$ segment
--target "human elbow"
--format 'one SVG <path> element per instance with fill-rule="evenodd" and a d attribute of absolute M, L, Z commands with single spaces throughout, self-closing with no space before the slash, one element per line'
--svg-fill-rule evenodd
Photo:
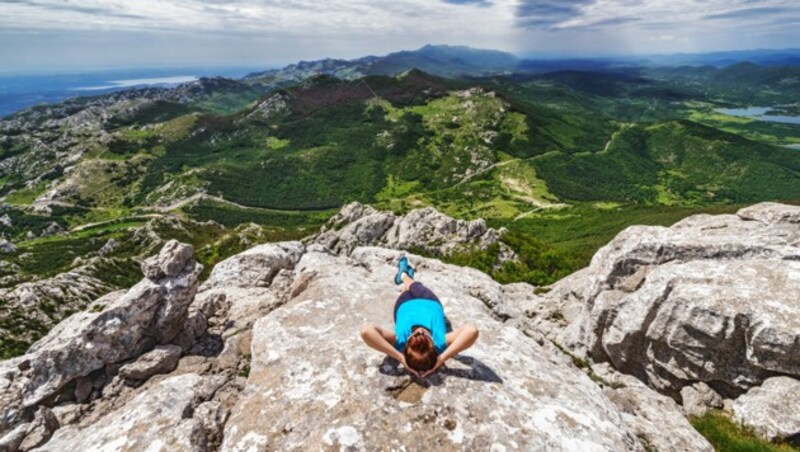
<path fill-rule="evenodd" d="M 367 340 L 368 337 L 373 327 L 372 325 L 363 325 L 360 331 L 360 336 L 363 340 Z"/>
<path fill-rule="evenodd" d="M 468 336 L 473 338 L 473 341 L 477 339 L 479 335 L 479 330 L 474 325 L 470 324 L 469 324 L 465 326 L 466 334 L 467 332 Z"/>

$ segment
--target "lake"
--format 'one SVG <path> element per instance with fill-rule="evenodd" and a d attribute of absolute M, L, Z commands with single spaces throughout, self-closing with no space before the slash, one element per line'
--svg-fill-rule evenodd
<path fill-rule="evenodd" d="M 800 124 L 800 116 L 770 115 L 764 114 L 768 111 L 772 109 L 772 107 L 747 107 L 749 108 L 718 109 L 714 110 L 720 113 L 733 116 L 750 118 L 770 122 L 794 124 Z"/>

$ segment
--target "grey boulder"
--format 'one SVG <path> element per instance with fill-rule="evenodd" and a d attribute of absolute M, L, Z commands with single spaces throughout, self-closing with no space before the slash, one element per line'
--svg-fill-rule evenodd
<path fill-rule="evenodd" d="M 60 323 L 43 338 L 32 346 L 24 356 L 0 363 L 0 432 L 4 432 L 20 422 L 31 408 L 57 394 L 63 387 L 77 378 L 84 377 L 108 364 L 120 362 L 138 356 L 155 345 L 168 343 L 179 333 L 198 286 L 197 278 L 203 267 L 192 259 L 181 259 L 183 267 L 178 274 L 154 281 L 146 277 L 124 294 L 115 294 L 102 312 L 83 312 L 75 314 Z"/>
<path fill-rule="evenodd" d="M 177 365 L 182 351 L 181 347 L 174 345 L 157 346 L 155 349 L 142 355 L 133 362 L 122 366 L 118 371 L 120 376 L 127 379 L 140 380 L 145 380 L 156 374 L 161 374 L 171 372 Z"/>
<path fill-rule="evenodd" d="M 405 215 L 397 216 L 390 212 L 382 211 L 354 202 L 343 207 L 339 213 L 330 219 L 328 223 L 312 241 L 330 249 L 337 253 L 348 254 L 359 246 L 379 246 L 402 250 L 423 249 L 435 255 L 448 255 L 454 252 L 468 250 L 472 247 L 483 249 L 495 243 L 501 243 L 501 260 L 508 260 L 516 258 L 512 250 L 500 242 L 502 232 L 488 227 L 483 219 L 468 221 L 455 219 L 439 212 L 431 207 L 412 210 Z"/>
<path fill-rule="evenodd" d="M 755 431 L 771 440 L 791 440 L 796 443 L 800 442 L 800 412 L 797 399 L 800 392 L 800 380 L 783 376 L 768 378 L 761 386 L 752 388 L 745 394 L 736 399 L 733 404 L 734 418 L 746 425 L 752 427 Z"/>
<path fill-rule="evenodd" d="M 724 397 L 734 397 L 776 374 L 800 376 L 800 259 L 800 207 L 763 203 L 742 210 L 736 215 L 694 215 L 669 228 L 636 226 L 628 228 L 595 255 L 589 268 L 582 271 L 580 279 L 570 277 L 556 284 L 548 295 L 530 303 L 530 311 L 545 313 L 557 308 L 564 312 L 572 312 L 570 321 L 559 324 L 540 315 L 533 320 L 535 328 L 550 332 L 549 337 L 598 362 L 610 361 L 617 370 L 636 376 L 653 387 L 678 399 L 681 388 L 696 382 L 710 382 Z"/>
<path fill-rule="evenodd" d="M 39 450 L 60 452 L 64 450 L 108 450 L 131 451 L 152 450 L 156 451 L 181 450 L 206 451 L 206 436 L 214 433 L 206 430 L 210 424 L 205 417 L 194 417 L 195 409 L 210 398 L 221 383 L 220 379 L 212 377 L 203 377 L 196 374 L 185 374 L 167 378 L 153 385 L 146 387 L 129 402 L 117 409 L 104 414 L 99 420 L 86 427 L 71 425 L 58 429 L 51 439 Z"/>

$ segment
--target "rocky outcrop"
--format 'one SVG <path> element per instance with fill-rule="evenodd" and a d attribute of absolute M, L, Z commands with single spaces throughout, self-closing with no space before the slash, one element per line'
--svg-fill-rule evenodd
<path fill-rule="evenodd" d="M 390 212 L 378 211 L 371 207 L 355 202 L 343 207 L 341 211 L 331 219 L 313 241 L 339 253 L 349 253 L 358 246 L 378 246 L 403 250 L 423 250 L 434 255 L 448 255 L 458 251 L 465 251 L 473 247 L 484 249 L 490 245 L 500 242 L 502 232 L 487 227 L 483 218 L 471 221 L 457 220 L 443 214 L 431 207 L 412 210 L 407 215 L 397 216 Z M 500 263 L 515 258 L 513 251 L 501 243 Z"/>
<path fill-rule="evenodd" d="M 247 383 L 226 425 L 222 450 L 252 450 L 311 448 L 425 448 L 434 443 L 441 449 L 483 449 L 500 446 L 527 449 L 591 449 L 642 450 L 644 445 L 626 425 L 618 408 L 604 396 L 600 387 L 570 362 L 570 358 L 545 341 L 540 345 L 512 326 L 496 321 L 481 294 L 498 295 L 497 304 L 514 302 L 504 298 L 502 286 L 476 270 L 447 265 L 431 259 L 414 258 L 420 279 L 441 297 L 453 326 L 474 323 L 481 332 L 480 342 L 422 385 L 409 379 L 397 363 L 364 346 L 356 333 L 364 323 L 390 324 L 392 307 L 398 291 L 391 282 L 398 251 L 358 246 L 345 258 L 311 245 L 294 268 L 293 279 L 308 281 L 301 287 L 271 289 L 290 292 L 288 304 L 257 320 L 252 328 L 251 361 Z M 701 450 L 709 446 L 684 420 L 683 431 Z M 663 411 L 683 419 L 677 406 L 670 399 Z"/>
<path fill-rule="evenodd" d="M 733 403 L 734 418 L 746 425 L 751 427 L 757 432 L 771 440 L 788 441 L 800 446 L 800 412 L 797 408 L 797 396 L 800 392 L 800 380 L 783 376 L 768 378 L 760 387 L 752 388 Z"/>
<path fill-rule="evenodd" d="M 0 260 L 0 339 L 21 348 L 32 344 L 43 337 L 48 331 L 62 320 L 76 312 L 86 310 L 103 310 L 104 304 L 93 303 L 96 299 L 116 290 L 129 288 L 133 284 L 124 282 L 136 277 L 136 269 L 146 257 L 158 252 L 170 236 L 185 236 L 195 228 L 200 228 L 227 241 L 226 246 L 245 248 L 247 240 L 259 237 L 244 228 L 229 231 L 220 225 L 204 225 L 170 216 L 150 218 L 145 225 L 126 232 L 118 239 L 87 238 L 86 253 L 73 258 L 67 270 L 54 275 L 34 273 L 50 271 L 39 266 L 23 265 L 29 259 L 39 259 L 39 250 L 30 255 L 21 254 L 8 261 Z"/>
<path fill-rule="evenodd" d="M 712 450 L 684 417 L 726 404 L 738 419 L 770 438 L 794 441 L 800 429 L 792 402 L 797 387 L 797 307 L 800 215 L 797 208 L 764 203 L 727 216 L 693 216 L 670 228 L 629 228 L 598 253 L 591 266 L 542 291 L 523 283 L 501 285 L 481 272 L 410 254 L 419 280 L 439 294 L 453 327 L 472 322 L 481 332 L 479 342 L 425 381 L 411 378 L 399 364 L 362 344 L 357 332 L 365 322 L 389 326 L 397 288 L 392 282 L 399 250 L 359 245 L 363 242 L 427 243 L 441 252 L 448 248 L 418 232 L 403 232 L 398 217 L 353 204 L 312 241 L 262 244 L 218 264 L 198 290 L 198 267 L 188 246 L 172 241 L 141 265 L 146 278 L 128 291 L 111 294 L 92 303 L 103 310 L 72 315 L 22 357 L 0 363 L 0 445 L 7 448 L 148 450 L 401 449 L 476 449 L 505 448 L 547 450 Z M 467 232 L 466 222 L 454 230 Z"/>
<path fill-rule="evenodd" d="M 51 410 L 45 407 L 39 407 L 34 415 L 33 420 L 28 423 L 24 423 L 19 425 L 0 439 L 0 450 L 17 450 L 26 451 L 34 449 L 46 443 L 51 437 L 55 430 L 59 429 L 59 424 L 58 420 Z"/>
<path fill-rule="evenodd" d="M 253 322 L 287 301 L 288 297 L 279 290 L 275 290 L 278 286 L 285 287 L 290 273 L 306 250 L 301 242 L 282 242 L 257 246 L 217 264 L 209 277 L 200 288 L 194 308 L 217 325 L 225 324 L 220 333 L 227 331 L 228 336 L 234 332 L 249 329 Z M 273 288 L 276 277 L 277 282 Z"/>
<path fill-rule="evenodd" d="M 720 410 L 724 408 L 724 401 L 720 395 L 716 393 L 713 389 L 703 382 L 698 382 L 693 385 L 683 387 L 680 392 L 682 404 L 684 412 L 687 416 L 702 416 L 708 411 L 713 409 Z"/>
<path fill-rule="evenodd" d="M 209 437 L 222 427 L 214 421 L 209 422 L 209 407 L 204 405 L 222 384 L 222 378 L 204 377 L 195 374 L 186 374 L 167 378 L 147 388 L 119 409 L 109 412 L 88 427 L 69 426 L 59 429 L 40 451 L 83 450 L 122 450 L 126 451 L 149 450 L 171 450 L 204 451 L 209 450 Z"/>
<path fill-rule="evenodd" d="M 109 364 L 118 363 L 140 355 L 154 346 L 172 341 L 178 333 L 187 314 L 188 305 L 192 301 L 198 286 L 197 277 L 202 269 L 190 253 L 173 251 L 184 250 L 186 246 L 172 242 L 167 244 L 159 255 L 158 262 L 171 269 L 170 274 L 153 274 L 157 279 L 146 278 L 116 299 L 103 300 L 108 303 L 102 312 L 84 312 L 73 315 L 59 324 L 46 336 L 31 347 L 26 355 L 0 363 L 0 432 L 5 431 L 29 415 L 30 410 L 58 395 L 63 388 L 75 380 L 105 368 Z"/>
<path fill-rule="evenodd" d="M 778 373 L 800 377 L 800 271 L 800 207 L 764 203 L 740 210 L 736 215 L 698 215 L 690 217 L 669 228 L 636 226 L 628 228 L 595 255 L 589 268 L 555 285 L 546 297 L 528 302 L 528 313 L 535 328 L 546 331 L 552 339 L 596 361 L 608 361 L 618 370 L 635 376 L 680 401 L 679 391 L 685 386 L 703 381 L 725 397 L 734 397 Z"/>
<path fill-rule="evenodd" d="M 605 363 L 591 367 L 594 376 L 604 384 L 603 392 L 620 412 L 626 427 L 640 439 L 647 450 L 670 451 L 711 451 L 712 449 L 706 440 L 697 434 L 683 415 L 675 401 L 656 392 L 634 377 L 618 373 Z"/>
<path fill-rule="evenodd" d="M 175 369 L 178 363 L 182 351 L 181 347 L 174 345 L 167 345 L 163 346 L 158 346 L 153 350 L 142 355 L 135 361 L 121 367 L 118 372 L 122 378 L 137 380 L 146 380 L 152 376 L 158 374 L 168 373 Z"/>

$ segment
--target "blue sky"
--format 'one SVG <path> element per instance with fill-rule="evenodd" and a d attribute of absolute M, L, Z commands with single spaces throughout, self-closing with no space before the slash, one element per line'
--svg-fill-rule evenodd
<path fill-rule="evenodd" d="M 327 57 L 353 57 L 416 48 L 426 44 L 457 44 L 500 49 L 524 55 L 536 54 L 593 56 L 627 54 L 686 53 L 739 49 L 800 47 L 800 3 L 796 0 L 345 0 L 174 0 L 0 0 L 0 67 L 1 71 L 62 68 L 215 65 L 279 65 L 299 60 Z"/>

